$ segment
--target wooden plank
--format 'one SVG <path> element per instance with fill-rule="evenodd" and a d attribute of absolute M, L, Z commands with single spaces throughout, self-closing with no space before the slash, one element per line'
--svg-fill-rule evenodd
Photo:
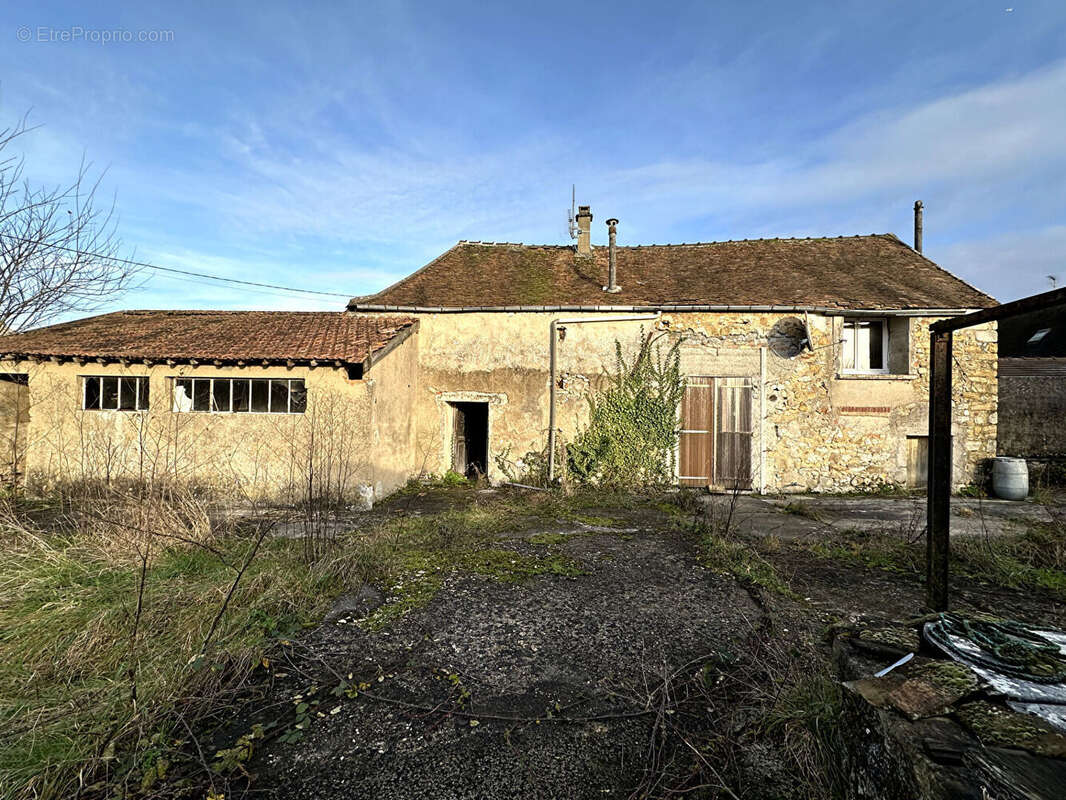
<path fill-rule="evenodd" d="M 1006 357 L 998 359 L 998 377 L 1036 377 L 1043 376 L 1066 377 L 1066 358 L 1045 357 L 1021 357 L 1011 358 Z"/>
<path fill-rule="evenodd" d="M 709 486 L 713 479 L 713 378 L 692 377 L 687 380 L 682 400 L 681 419 L 681 431 L 679 445 L 679 483 L 683 486 Z"/>
<path fill-rule="evenodd" d="M 951 438 L 952 333 L 933 331 L 931 337 L 929 436 L 929 464 L 927 484 L 927 554 L 926 603 L 929 609 L 936 612 L 947 611 L 949 607 L 950 510 L 951 469 L 952 465 Z"/>
<path fill-rule="evenodd" d="M 752 484 L 751 454 L 752 440 L 752 393 L 750 380 L 742 378 L 722 378 L 717 393 L 717 444 L 715 452 L 715 484 L 725 488 L 750 489 Z"/>
<path fill-rule="evenodd" d="M 928 438 L 924 436 L 912 436 L 907 438 L 907 484 L 909 488 L 920 488 L 925 486 L 928 478 Z"/>
<path fill-rule="evenodd" d="M 453 406 L 453 417 L 454 421 L 453 434 L 453 451 L 452 470 L 462 475 L 466 475 L 467 465 L 465 418 L 465 412 L 458 407 Z"/>
<path fill-rule="evenodd" d="M 1052 308 L 1058 306 L 1066 306 L 1066 287 L 1064 287 L 961 316 L 939 320 L 930 326 L 930 330 L 935 333 L 946 333 L 986 322 L 996 321 L 1021 314 Z"/>

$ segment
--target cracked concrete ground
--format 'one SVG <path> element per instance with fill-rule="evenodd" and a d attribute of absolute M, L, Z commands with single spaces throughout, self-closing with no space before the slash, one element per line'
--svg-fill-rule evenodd
<path fill-rule="evenodd" d="M 706 656 L 739 647 L 761 613 L 737 582 L 701 567 L 690 544 L 667 524 L 666 515 L 647 511 L 609 533 L 578 527 L 556 547 L 586 572 L 576 577 L 542 575 L 521 583 L 507 583 L 476 575 L 452 573 L 427 606 L 413 611 L 378 633 L 367 632 L 342 615 L 302 639 L 295 659 L 304 675 L 280 682 L 274 691 L 280 701 L 301 691 L 310 674 L 325 688 L 348 675 L 371 684 L 369 695 L 339 702 L 323 701 L 324 717 L 313 719 L 303 740 L 294 744 L 270 743 L 248 767 L 255 795 L 276 798 L 458 798 L 525 797 L 578 798 L 626 796 L 640 778 L 651 723 L 642 702 L 659 675 Z M 537 529 L 508 534 L 498 545 L 522 553 L 539 549 L 529 541 Z M 425 708 L 452 708 L 459 690 L 468 693 L 461 714 L 426 713 Z M 493 719 L 499 717 L 542 718 L 540 723 Z"/>
<path fill-rule="evenodd" d="M 826 525 L 841 531 L 853 530 L 918 535 L 925 527 L 926 500 L 923 496 L 899 497 L 801 495 L 768 496 L 743 495 L 738 498 L 736 522 L 744 532 L 759 535 L 776 534 L 791 537 L 814 533 Z M 986 498 L 952 497 L 952 536 L 1015 533 L 1035 522 L 1048 522 L 1048 512 L 1044 505 L 1029 501 L 1017 502 Z"/>

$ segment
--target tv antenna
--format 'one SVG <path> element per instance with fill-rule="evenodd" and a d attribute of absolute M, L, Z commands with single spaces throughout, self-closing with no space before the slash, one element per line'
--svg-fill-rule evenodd
<path fill-rule="evenodd" d="M 570 238 L 575 240 L 577 237 L 576 210 L 576 188 L 574 184 L 572 184 L 572 202 L 568 214 L 568 227 Z"/>
<path fill-rule="evenodd" d="M 1058 281 L 1058 277 L 1055 275 L 1048 275 L 1047 277 L 1050 282 L 1053 289 L 1057 288 Z"/>

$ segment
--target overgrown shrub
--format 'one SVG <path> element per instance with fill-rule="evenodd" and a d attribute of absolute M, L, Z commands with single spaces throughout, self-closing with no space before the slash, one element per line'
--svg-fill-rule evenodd
<path fill-rule="evenodd" d="M 621 342 L 615 341 L 615 371 L 606 375 L 606 388 L 589 394 L 589 423 L 585 430 L 565 449 L 570 477 L 577 482 L 619 487 L 664 484 L 672 482 L 679 429 L 677 411 L 685 388 L 680 366 L 680 339 L 665 347 L 662 334 L 642 334 L 633 362 L 627 362 Z"/>

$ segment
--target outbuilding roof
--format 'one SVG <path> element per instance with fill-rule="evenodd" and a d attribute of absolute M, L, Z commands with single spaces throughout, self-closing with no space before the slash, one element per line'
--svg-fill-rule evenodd
<path fill-rule="evenodd" d="M 763 239 L 671 245 L 617 247 L 617 282 L 623 289 L 614 295 L 603 291 L 608 271 L 608 247 L 599 246 L 588 256 L 577 256 L 574 247 L 462 241 L 416 272 L 377 294 L 351 300 L 349 310 L 439 310 L 535 307 L 645 307 L 710 306 L 759 307 L 773 306 L 842 309 L 975 309 L 996 305 L 996 300 L 943 269 L 889 233 L 848 237 L 801 239 Z"/>
<path fill-rule="evenodd" d="M 401 317 L 369 317 L 336 312 L 220 311 L 137 310 L 110 313 L 0 337 L 0 358 L 51 357 L 117 360 L 246 363 L 321 363 L 325 365 L 362 365 L 366 367 L 409 335 L 417 327 L 417 320 Z"/>

